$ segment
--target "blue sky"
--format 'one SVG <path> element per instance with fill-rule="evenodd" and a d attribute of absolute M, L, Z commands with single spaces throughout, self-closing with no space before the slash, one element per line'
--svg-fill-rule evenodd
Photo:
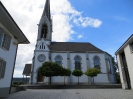
<path fill-rule="evenodd" d="M 117 49 L 126 41 L 131 34 L 133 34 L 133 0 L 57 0 L 50 0 L 51 6 L 51 11 L 53 19 L 53 28 L 52 39 L 53 41 L 62 42 L 89 42 L 91 43 L 102 50 L 107 52 L 113 56 L 115 56 L 114 54 Z M 26 45 L 19 45 L 18 50 L 17 58 L 15 67 L 14 76 L 15 77 L 22 77 L 22 72 L 26 63 L 32 63 L 33 52 L 34 52 L 37 36 L 38 32 L 38 28 L 37 24 L 38 24 L 42 14 L 44 8 L 45 2 L 45 0 L 1 0 L 4 5 L 15 21 L 31 43 Z"/>
<path fill-rule="evenodd" d="M 109 53 L 110 53 L 113 57 L 115 52 L 126 40 L 132 33 L 133 35 L 133 10 L 132 12 L 133 6 L 133 1 L 131 0 L 77 0 L 68 0 L 70 1 L 72 6 L 77 10 L 81 12 L 83 16 L 87 16 L 100 19 L 102 22 L 101 26 L 99 28 L 87 27 L 74 26 L 73 29 L 78 33 L 83 35 L 83 39 L 79 39 L 73 36 L 75 39 L 69 41 L 82 42 L 89 42 L 93 44 L 99 48 Z"/>

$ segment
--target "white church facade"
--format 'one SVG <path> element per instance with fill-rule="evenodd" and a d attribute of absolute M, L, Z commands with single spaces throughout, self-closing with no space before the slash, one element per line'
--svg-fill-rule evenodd
<path fill-rule="evenodd" d="M 95 79 L 95 83 L 99 83 L 108 84 L 112 83 L 112 84 L 116 82 L 115 80 L 113 64 L 112 63 L 112 56 L 110 55 L 106 52 L 101 50 L 90 43 L 74 42 L 52 42 L 52 28 L 53 26 L 50 11 L 50 0 L 46 0 L 45 6 L 40 22 L 38 26 L 38 34 L 36 46 L 34 52 L 34 56 L 32 60 L 32 65 L 30 78 L 30 82 L 31 84 L 40 83 L 49 83 L 49 79 L 50 78 L 41 76 L 39 72 L 38 71 L 39 68 L 42 64 L 43 63 L 47 61 L 54 62 L 56 62 L 66 68 L 68 68 L 72 71 L 76 69 L 79 69 L 83 71 L 84 72 L 88 69 L 94 67 L 100 69 L 101 73 L 96 77 L 93 79 Z M 64 83 L 64 77 L 52 77 L 51 79 L 51 83 L 55 84 Z M 72 84 L 77 83 L 78 78 L 72 75 L 71 76 L 66 78 L 65 83 Z M 80 83 L 84 84 L 91 83 L 91 78 L 86 76 L 87 75 L 84 75 L 79 78 Z"/>

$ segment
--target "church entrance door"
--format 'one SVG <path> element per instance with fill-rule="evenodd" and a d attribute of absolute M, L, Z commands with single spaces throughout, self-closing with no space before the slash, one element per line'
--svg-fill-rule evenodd
<path fill-rule="evenodd" d="M 44 75 L 43 77 L 39 71 L 38 72 L 37 82 L 44 82 Z"/>

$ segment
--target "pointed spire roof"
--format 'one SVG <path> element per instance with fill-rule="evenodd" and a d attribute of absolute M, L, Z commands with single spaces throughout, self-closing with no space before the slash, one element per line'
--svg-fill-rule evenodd
<path fill-rule="evenodd" d="M 51 17 L 50 10 L 50 0 L 46 0 L 45 7 L 44 5 L 44 10 L 42 16 L 42 17 L 46 15 L 50 22 Z"/>

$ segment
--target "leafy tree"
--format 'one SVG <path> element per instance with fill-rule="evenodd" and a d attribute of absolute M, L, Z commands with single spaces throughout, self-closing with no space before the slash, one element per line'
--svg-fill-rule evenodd
<path fill-rule="evenodd" d="M 115 72 L 115 75 L 117 84 L 120 84 L 121 83 L 120 78 L 120 74 L 117 72 Z"/>
<path fill-rule="evenodd" d="M 114 68 L 115 75 L 116 81 L 117 84 L 121 83 L 120 78 L 120 76 L 118 68 L 118 64 L 119 63 L 115 62 L 115 58 L 113 57 L 112 56 L 112 61 Z"/>
<path fill-rule="evenodd" d="M 40 66 L 39 71 L 43 76 L 50 77 L 50 86 L 51 84 L 51 77 L 54 76 L 62 76 L 62 72 L 64 68 L 55 62 L 46 62 L 44 63 L 43 63 L 41 67 Z"/>
<path fill-rule="evenodd" d="M 96 68 L 89 68 L 85 73 L 85 75 L 92 77 L 93 77 L 93 85 L 94 83 L 94 77 L 98 75 L 97 74 L 101 73 L 100 72 L 100 70 Z"/>
<path fill-rule="evenodd" d="M 76 76 L 77 78 L 78 76 L 78 85 L 79 83 L 79 77 L 80 77 L 84 74 L 81 70 L 77 69 L 75 69 L 72 73 L 72 75 Z"/>
<path fill-rule="evenodd" d="M 70 69 L 66 68 L 68 69 L 64 68 L 62 71 L 62 76 L 64 76 L 64 86 L 65 84 L 65 78 L 66 76 L 70 76 L 71 74 L 71 73 Z"/>

